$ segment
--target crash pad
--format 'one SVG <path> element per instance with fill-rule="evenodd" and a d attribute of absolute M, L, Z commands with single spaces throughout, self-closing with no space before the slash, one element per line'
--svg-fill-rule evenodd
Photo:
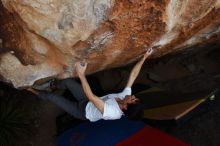
<path fill-rule="evenodd" d="M 127 120 L 124 116 L 122 119 L 116 120 L 111 120 L 107 121 L 101 120 L 97 122 L 91 123 L 93 122 L 85 122 L 77 126 L 66 131 L 57 138 L 57 146 L 116 146 L 169 146 L 188 146 L 185 143 L 157 129 L 152 128 L 141 121 L 133 121 Z M 158 139 L 161 139 L 159 143 Z"/>

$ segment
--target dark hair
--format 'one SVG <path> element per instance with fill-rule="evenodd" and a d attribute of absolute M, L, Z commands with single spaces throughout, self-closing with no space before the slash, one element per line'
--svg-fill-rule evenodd
<path fill-rule="evenodd" d="M 140 102 L 136 104 L 129 105 L 127 110 L 125 111 L 124 112 L 125 116 L 129 119 L 132 120 L 141 120 L 143 117 L 144 111 L 144 107 L 143 103 Z"/>

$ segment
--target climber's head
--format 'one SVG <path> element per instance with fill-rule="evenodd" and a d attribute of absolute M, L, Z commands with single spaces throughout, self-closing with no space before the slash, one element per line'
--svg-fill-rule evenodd
<path fill-rule="evenodd" d="M 124 111 L 125 110 L 127 110 L 128 106 L 133 104 L 137 104 L 139 100 L 138 98 L 137 98 L 133 95 L 126 95 L 124 99 L 116 98 L 116 100 L 120 108 L 120 109 Z"/>
<path fill-rule="evenodd" d="M 124 99 L 116 98 L 116 100 L 120 108 L 125 114 L 129 119 L 137 120 L 141 118 L 143 111 L 143 105 L 138 98 L 137 98 L 133 95 L 127 95 Z"/>

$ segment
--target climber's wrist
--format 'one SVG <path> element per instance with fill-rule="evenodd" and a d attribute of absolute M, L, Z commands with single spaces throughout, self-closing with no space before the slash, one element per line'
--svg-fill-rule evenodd
<path fill-rule="evenodd" d="M 83 78 L 85 78 L 85 74 L 83 73 L 79 73 L 78 76 L 80 79 Z"/>

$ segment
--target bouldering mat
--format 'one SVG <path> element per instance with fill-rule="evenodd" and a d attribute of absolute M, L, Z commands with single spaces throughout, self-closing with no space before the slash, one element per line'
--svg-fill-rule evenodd
<path fill-rule="evenodd" d="M 130 121 L 125 118 L 121 118 L 123 119 L 106 121 L 102 120 L 94 123 L 88 122 L 83 123 L 77 126 L 66 131 L 57 138 L 57 146 L 116 146 L 171 146 L 188 146 L 185 143 L 159 130 L 150 127 L 146 125 L 140 121 Z"/>

